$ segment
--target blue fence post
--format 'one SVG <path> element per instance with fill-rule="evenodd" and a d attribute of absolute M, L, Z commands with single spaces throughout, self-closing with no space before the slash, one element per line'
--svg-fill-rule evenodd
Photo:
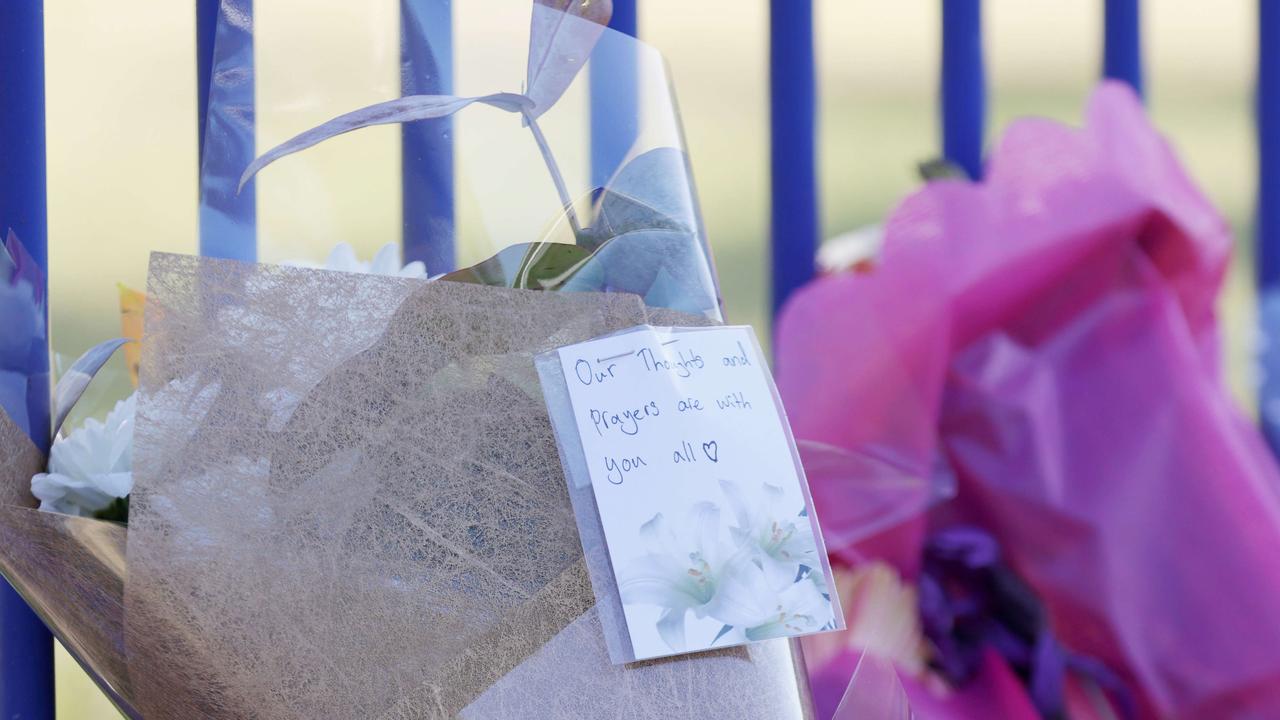
<path fill-rule="evenodd" d="M 593 187 L 603 187 L 621 165 L 639 133 L 636 121 L 639 106 L 638 65 L 634 47 L 614 42 L 605 41 L 598 45 L 591 59 L 589 76 L 590 92 L 591 181 Z M 638 0 L 614 0 L 610 28 L 620 33 L 634 37 L 638 36 Z"/>
<path fill-rule="evenodd" d="M 946 159 L 965 170 L 974 180 L 981 179 L 986 99 L 981 27 L 981 0 L 942 0 L 942 32 L 941 89 L 942 133 L 943 153 Z"/>
<path fill-rule="evenodd" d="M 212 76 L 213 54 L 218 16 L 221 0 L 197 0 L 196 5 L 197 52 L 198 138 L 198 167 L 203 158 L 209 102 L 209 93 Z"/>
<path fill-rule="evenodd" d="M 0 48 L 0 234 L 11 227 L 48 279 L 45 124 L 43 3 L 39 0 L 0 2 L 0 26 L 6 33 Z M 50 632 L 7 581 L 0 584 L 0 717 L 28 720 L 50 720 L 54 717 L 53 646 Z M 29 402 L 30 424 L 34 440 L 47 451 L 49 442 L 47 375 L 42 382 L 35 382 L 30 390 L 43 395 Z"/>
<path fill-rule="evenodd" d="M 770 0 L 771 158 L 771 214 L 772 310 L 775 315 L 793 291 L 810 280 L 815 273 L 815 255 L 819 237 L 816 153 L 816 103 L 812 0 Z"/>
<path fill-rule="evenodd" d="M 406 261 L 422 261 L 432 275 L 450 271 L 456 267 L 456 247 L 453 128 L 452 117 L 401 124 L 402 242 Z M 451 0 L 400 0 L 401 89 L 403 95 L 453 93 L 453 36 Z"/>
<path fill-rule="evenodd" d="M 241 172 L 255 158 L 255 89 L 253 39 L 253 0 L 196 0 L 196 37 L 200 186 L 199 250 L 201 255 L 249 261 L 257 259 L 256 224 L 256 180 L 250 180 L 240 192 L 236 185 Z M 206 154 L 205 145 L 211 134 L 217 134 L 217 145 L 223 152 L 213 155 Z"/>
<path fill-rule="evenodd" d="M 1104 7 L 1104 44 L 1103 77 L 1126 81 L 1141 97 L 1143 90 L 1140 32 L 1140 0 L 1106 0 Z"/>
<path fill-rule="evenodd" d="M 1256 213 L 1256 233 L 1258 312 L 1262 340 L 1259 349 L 1260 384 L 1259 413 L 1263 433 L 1273 451 L 1280 454 L 1280 7 L 1272 0 L 1258 0 L 1258 42 L 1256 103 L 1258 144 L 1258 193 Z"/>

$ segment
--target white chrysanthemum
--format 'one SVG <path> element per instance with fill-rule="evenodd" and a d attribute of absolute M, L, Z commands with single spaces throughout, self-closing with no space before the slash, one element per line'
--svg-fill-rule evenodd
<path fill-rule="evenodd" d="M 116 499 L 128 496 L 133 484 L 131 459 L 136 399 L 136 393 L 117 403 L 104 422 L 91 418 L 64 438 L 55 439 L 49 458 L 48 472 L 35 475 L 32 479 L 32 492 L 41 502 L 39 509 L 73 515 L 89 516 L 105 508 Z"/>
<path fill-rule="evenodd" d="M 346 272 L 423 279 L 427 278 L 427 269 L 422 261 L 415 261 L 404 265 L 400 246 L 395 243 L 387 243 L 375 255 L 372 261 L 366 262 L 359 260 L 354 249 L 350 244 L 344 242 L 336 245 L 323 265 L 301 261 L 291 261 L 284 264 L 300 267 L 306 267 Z"/>

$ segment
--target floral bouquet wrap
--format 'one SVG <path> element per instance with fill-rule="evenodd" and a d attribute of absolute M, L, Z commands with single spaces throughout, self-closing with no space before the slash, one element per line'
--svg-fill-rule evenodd
<path fill-rule="evenodd" d="M 412 94 L 349 113 L 285 140 L 336 114 L 321 87 L 252 103 L 251 28 L 237 2 L 222 3 L 202 171 L 202 219 L 207 247 L 240 257 L 246 229 L 258 223 L 259 256 L 285 261 L 306 254 L 299 239 L 269 222 L 268 197 L 286 205 L 323 237 L 347 177 L 325 171 L 327 145 L 280 161 L 256 180 L 262 207 L 254 219 L 249 179 L 273 160 L 366 125 L 404 122 L 405 143 L 456 140 L 457 175 L 472 180 L 455 222 L 443 212 L 416 226 L 427 240 L 456 238 L 469 267 L 442 275 L 438 257 L 415 253 L 406 267 L 391 248 L 363 268 L 343 245 L 329 259 L 336 270 L 386 270 L 382 275 L 159 253 L 150 257 L 137 393 L 105 420 L 58 433 L 49 464 L 37 449 L 40 426 L 19 427 L 16 402 L 0 418 L 0 569 L 126 716 L 152 718 L 659 718 L 707 708 L 719 717 L 804 718 L 810 713 L 798 643 L 785 639 L 631 664 L 612 664 L 533 356 L 537 353 L 637 325 L 703 325 L 721 322 L 720 302 L 664 67 L 652 50 L 607 29 L 608 2 L 536 2 L 522 93 L 518 67 L 470 75 L 459 86 L 505 82 L 470 95 Z M 586 72 L 596 63 L 628 67 L 640 103 L 615 114 L 618 164 L 597 184 L 577 168 Z M 54 428 L 119 341 L 98 347 L 58 380 Z M 402 30 L 416 70 L 429 78 L 432 33 L 409 13 Z M 284 143 L 254 163 L 236 162 L 274 122 Z M 437 181 L 435 157 L 401 169 Z"/>
<path fill-rule="evenodd" d="M 1271 718 L 1280 706 L 1280 471 L 1257 430 L 1232 402 L 1221 376 L 1216 303 L 1231 251 L 1230 229 L 1186 175 L 1128 87 L 1108 82 L 1093 93 L 1080 130 L 1038 118 L 1015 121 L 994 150 L 983 182 L 937 180 L 906 199 L 885 224 L 883 252 L 864 271 L 828 275 L 797 293 L 781 316 L 777 340 L 779 384 L 799 440 L 807 444 L 807 468 L 848 617 L 848 633 L 806 640 L 806 656 L 821 717 L 1022 718 Z"/>

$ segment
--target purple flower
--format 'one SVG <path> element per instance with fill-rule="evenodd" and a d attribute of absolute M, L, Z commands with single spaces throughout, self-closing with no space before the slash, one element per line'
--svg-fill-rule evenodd
<path fill-rule="evenodd" d="M 919 604 L 923 629 L 934 650 L 933 666 L 953 683 L 962 684 L 978 673 L 984 649 L 993 648 L 1020 674 L 1036 707 L 1045 718 L 1063 717 L 1065 711 L 1064 688 L 1067 669 L 1089 677 L 1112 696 L 1124 717 L 1132 716 L 1132 701 L 1120 680 L 1097 660 L 1074 654 L 1062 647 L 1051 631 L 1046 613 L 1032 589 L 1002 563 L 999 545 L 991 535 L 975 527 L 957 526 L 935 532 L 925 544 L 923 573 L 919 580 Z"/>

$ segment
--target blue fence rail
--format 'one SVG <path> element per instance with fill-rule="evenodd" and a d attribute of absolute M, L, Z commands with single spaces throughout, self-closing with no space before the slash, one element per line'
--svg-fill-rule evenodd
<path fill-rule="evenodd" d="M 775 312 L 792 292 L 814 276 L 814 252 L 820 236 L 817 174 L 814 9 L 812 0 L 770 0 L 770 38 L 772 211 L 772 301 Z M 41 1 L 0 2 L 0 24 L 6 39 L 0 46 L 0 179 L 0 225 L 13 226 L 37 260 L 48 271 L 45 190 L 43 17 Z M 986 110 L 980 0 L 941 0 L 943 21 L 940 78 L 941 147 L 945 156 L 974 177 L 981 177 Z M 454 265 L 452 159 L 447 126 L 423 126 L 403 130 L 405 251 L 408 258 L 425 260 L 434 273 Z M 1280 42 L 1280 8 L 1268 0 L 1259 0 L 1258 115 L 1259 152 L 1258 283 L 1263 295 L 1280 287 L 1280 71 L 1275 50 Z M 42 720 L 54 717 L 52 647 L 49 634 L 6 582 L 0 589 L 0 717 Z M 402 43 L 402 61 L 414 76 L 407 78 L 403 92 L 448 92 L 452 84 L 451 19 L 448 3 L 401 0 L 401 21 L 429 27 L 430 49 Z M 1126 81 L 1141 93 L 1143 86 L 1140 34 L 1139 0 L 1106 0 L 1102 75 Z M 251 22 L 253 0 L 196 0 L 200 151 L 202 160 L 210 93 L 218 84 L 211 72 L 218 13 L 229 5 Z M 637 33 L 637 0 L 615 0 L 614 29 L 633 34 Z M 619 143 L 615 137 L 593 149 L 593 177 L 605 178 L 620 159 L 607 154 Z M 252 232 L 236 248 L 202 244 L 202 252 L 238 257 L 253 257 Z M 593 108 L 593 135 L 602 140 L 615 128 L 601 102 Z M 622 92 L 635 92 L 624 80 L 592 77 L 595 95 Z M 1262 404 L 1280 397 L 1280 384 L 1263 389 Z"/>

